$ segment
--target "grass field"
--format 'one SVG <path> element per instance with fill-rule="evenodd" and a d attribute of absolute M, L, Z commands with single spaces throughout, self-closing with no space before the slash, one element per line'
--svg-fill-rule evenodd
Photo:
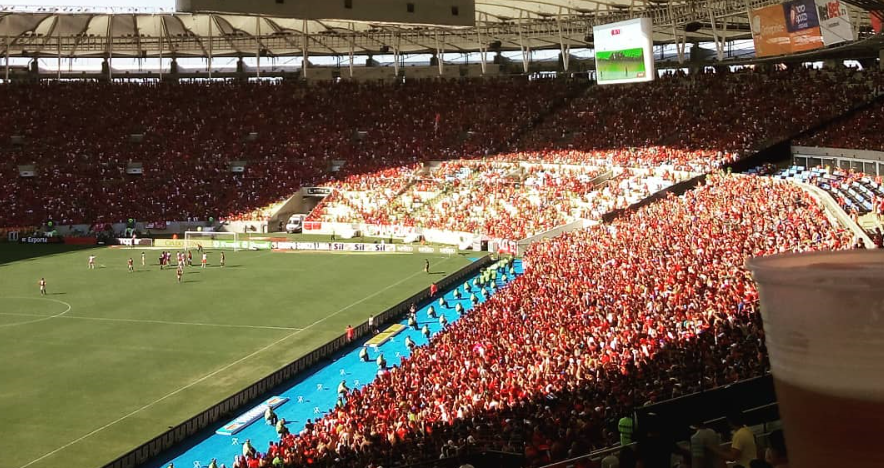
<path fill-rule="evenodd" d="M 359 323 L 470 262 L 464 256 L 439 257 L 405 254 L 339 254 L 319 253 L 227 252 L 227 268 L 218 268 L 216 252 L 209 253 L 210 269 L 188 268 L 182 284 L 176 284 L 174 269 L 160 271 L 156 264 L 157 250 L 145 250 L 149 266 L 141 267 L 140 249 L 67 249 L 62 246 L 25 246 L 0 244 L 0 352 L 4 360 L 0 373 L 0 468 L 96 468 L 344 332 L 347 325 Z M 41 298 L 37 282 L 45 276 L 49 295 Z M 97 254 L 97 269 L 87 271 L 87 256 Z M 125 261 L 132 255 L 137 272 L 128 274 Z M 430 258 L 432 275 L 423 273 L 424 258 Z"/>
<path fill-rule="evenodd" d="M 601 82 L 605 81 L 628 79 L 643 78 L 645 75 L 644 52 L 642 48 L 635 48 L 616 51 L 600 51 L 596 53 L 597 80 Z"/>

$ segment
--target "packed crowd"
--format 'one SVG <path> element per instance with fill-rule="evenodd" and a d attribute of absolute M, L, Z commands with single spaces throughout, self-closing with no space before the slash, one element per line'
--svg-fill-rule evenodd
<path fill-rule="evenodd" d="M 813 71 L 800 68 L 786 71 L 753 71 L 721 74 L 675 75 L 637 86 L 592 87 L 529 132 L 523 132 L 541 116 L 574 95 L 581 85 L 563 80 L 491 80 L 411 81 L 396 85 L 345 82 L 329 84 L 162 84 L 42 83 L 16 84 L 0 88 L 0 97 L 8 111 L 0 115 L 1 195 L 9 206 L 0 215 L 0 226 L 38 224 L 52 217 L 59 224 L 120 221 L 131 217 L 147 222 L 187 219 L 265 217 L 269 206 L 293 194 L 298 188 L 425 161 L 481 156 L 511 147 L 515 159 L 583 163 L 598 160 L 596 166 L 653 167 L 666 164 L 685 172 L 706 172 L 758 145 L 823 121 L 866 99 L 880 86 L 881 75 L 874 71 Z M 19 165 L 35 164 L 36 178 L 18 177 Z M 143 175 L 126 174 L 129 162 L 143 164 Z M 230 172 L 232 163 L 244 162 L 244 173 Z"/>
<path fill-rule="evenodd" d="M 591 165 L 610 163 L 611 159 L 593 158 L 571 150 L 559 161 L 567 161 L 571 164 L 544 163 L 536 159 L 518 160 L 514 154 L 505 154 L 478 160 L 451 160 L 419 170 L 415 166 L 352 177 L 329 185 L 337 189 L 310 213 L 308 221 L 394 225 L 470 233 L 517 241 L 579 219 L 598 220 L 612 210 L 625 208 L 651 194 L 697 174 L 674 170 L 672 166 L 655 166 L 637 154 L 627 161 L 641 167 L 631 168 Z"/>
<path fill-rule="evenodd" d="M 529 166 L 502 163 L 495 158 L 494 162 L 452 161 L 443 164 L 436 172 L 435 178 L 446 183 L 444 192 L 435 197 L 422 210 L 411 215 L 422 228 L 478 233 L 495 238 L 518 240 L 546 231 L 573 219 L 574 203 L 586 194 L 594 190 L 593 180 L 601 174 L 601 168 L 586 166 L 577 167 Z"/>
<path fill-rule="evenodd" d="M 618 166 L 636 168 L 665 168 L 672 171 L 707 173 L 737 160 L 737 154 L 718 150 L 688 150 L 665 146 L 648 146 L 644 147 L 626 147 L 614 149 L 598 150 L 556 149 L 551 148 L 512 152 L 498 155 L 499 158 L 512 161 L 520 161 L 551 164 L 588 165 L 607 167 Z"/>
<path fill-rule="evenodd" d="M 552 147 L 572 148 L 581 150 L 604 149 L 612 150 L 661 144 L 688 151 L 720 151 L 743 154 L 767 142 L 778 140 L 832 118 L 852 107 L 871 98 L 884 79 L 884 75 L 876 70 L 814 70 L 798 67 L 784 71 L 745 70 L 737 72 L 712 72 L 687 75 L 676 73 L 652 82 L 625 86 L 599 86 L 572 102 L 567 108 L 544 122 L 542 128 L 528 135 L 514 147 L 523 150 L 545 150 Z"/>
<path fill-rule="evenodd" d="M 144 221 L 166 221 L 193 218 L 223 218 L 260 209 L 291 195 L 301 187 L 351 175 L 411 164 L 426 159 L 446 159 L 493 152 L 512 141 L 537 116 L 574 91 L 576 84 L 562 80 L 460 80 L 452 81 L 412 81 L 397 85 L 346 82 L 326 84 L 171 84 L 34 83 L 0 86 L 0 98 L 5 110 L 0 117 L 0 150 L 5 154 L 0 169 L 0 195 L 8 204 L 0 215 L 0 226 L 39 224 L 50 218 L 60 224 L 121 221 L 132 217 Z M 36 178 L 18 177 L 19 165 L 35 164 Z M 129 161 L 143 164 L 143 175 L 126 174 Z M 245 161 L 244 173 L 231 173 L 231 163 Z M 342 161 L 339 173 L 330 172 L 330 161 Z M 12 145 L 12 136 L 24 137 Z"/>
<path fill-rule="evenodd" d="M 235 460 L 234 467 L 266 464 L 278 457 L 283 466 L 387 466 L 411 462 L 481 441 L 508 450 L 523 451 L 532 467 L 613 444 L 617 437 L 611 423 L 635 406 L 663 400 L 762 374 L 767 366 L 756 286 L 743 264 L 748 257 L 787 252 L 850 248 L 850 233 L 833 225 L 809 195 L 790 183 L 762 177 L 710 175 L 705 184 L 679 197 L 670 197 L 606 224 L 536 243 L 525 257 L 526 273 L 434 337 L 395 368 L 382 371 L 374 383 L 345 393 L 346 402 L 297 434 L 286 435 L 264 454 Z"/>
<path fill-rule="evenodd" d="M 880 151 L 884 151 L 884 103 L 878 102 L 848 118 L 831 123 L 815 133 L 801 138 L 796 141 L 796 145 L 807 146 L 842 148 Z"/>

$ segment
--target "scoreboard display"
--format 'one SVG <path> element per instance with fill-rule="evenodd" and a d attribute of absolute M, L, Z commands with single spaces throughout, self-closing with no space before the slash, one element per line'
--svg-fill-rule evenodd
<path fill-rule="evenodd" d="M 593 33 L 595 49 L 596 75 L 598 84 L 609 84 L 643 82 L 652 81 L 655 76 L 652 46 L 652 22 L 650 18 L 638 18 L 630 20 L 593 27 Z"/>

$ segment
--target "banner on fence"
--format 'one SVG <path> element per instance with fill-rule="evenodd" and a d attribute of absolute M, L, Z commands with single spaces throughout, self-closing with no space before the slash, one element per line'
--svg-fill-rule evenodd
<path fill-rule="evenodd" d="M 403 253 L 442 254 L 451 255 L 457 253 L 457 249 L 453 247 L 441 246 L 424 246 L 365 243 L 321 242 L 272 242 L 272 248 L 276 250 L 324 251 L 337 252 L 359 252 L 392 253 L 398 252 Z"/>
<path fill-rule="evenodd" d="M 136 239 L 128 238 L 118 238 L 117 240 L 120 245 L 129 246 L 133 246 L 133 240 L 135 246 L 153 246 L 153 239 L 149 238 L 134 238 Z"/>

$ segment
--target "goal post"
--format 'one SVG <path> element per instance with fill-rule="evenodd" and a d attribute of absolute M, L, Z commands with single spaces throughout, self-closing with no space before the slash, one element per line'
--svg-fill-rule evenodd
<path fill-rule="evenodd" d="M 232 250 L 236 251 L 240 250 L 239 235 L 234 232 L 216 232 L 194 231 L 186 231 L 184 234 L 184 247 L 186 250 L 195 249 L 200 245 L 205 248 L 216 250 Z"/>

